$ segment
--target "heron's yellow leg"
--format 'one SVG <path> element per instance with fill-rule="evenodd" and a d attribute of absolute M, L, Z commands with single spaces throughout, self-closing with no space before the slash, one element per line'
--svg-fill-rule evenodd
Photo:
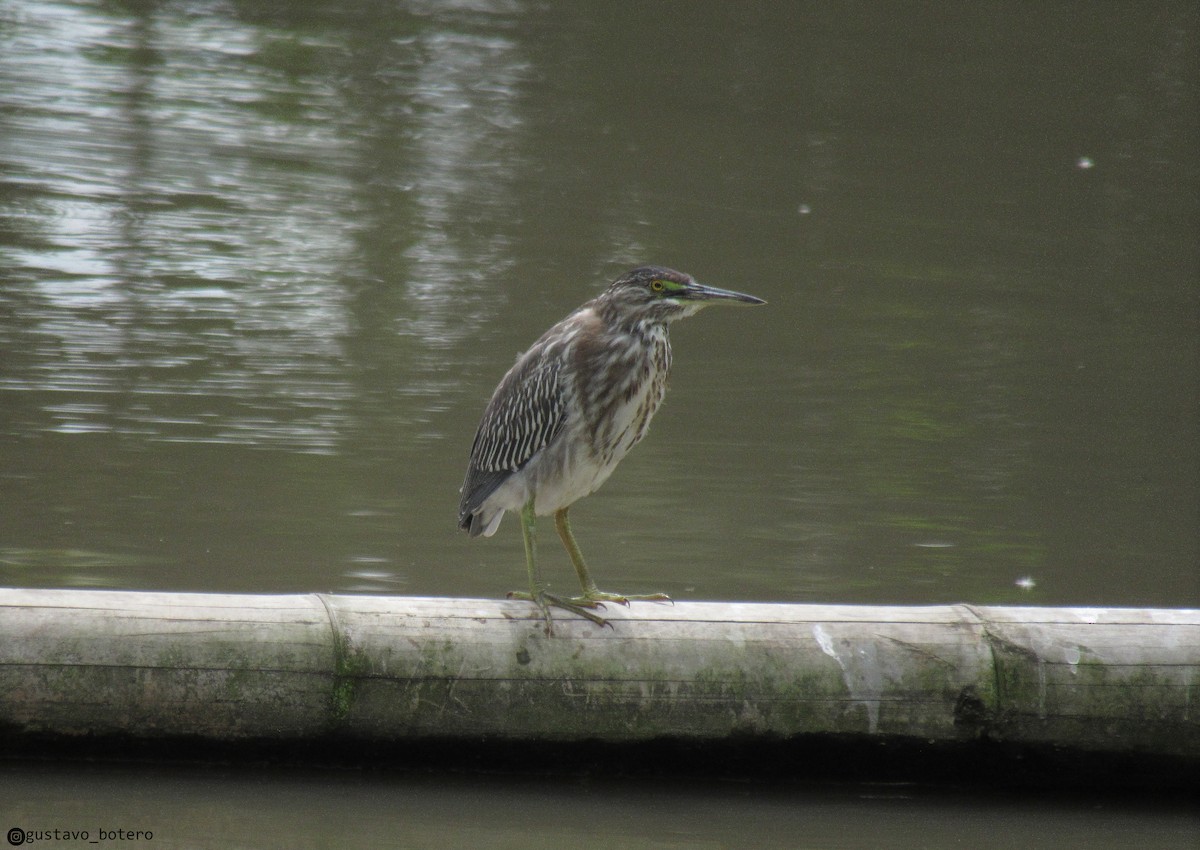
<path fill-rule="evenodd" d="M 541 611 L 545 622 L 545 631 L 547 635 L 553 635 L 553 621 L 550 611 L 551 606 L 558 607 L 584 617 L 601 626 L 608 624 L 607 620 L 586 609 L 598 607 L 598 600 L 587 601 L 574 598 L 564 598 L 548 593 L 536 560 L 536 538 L 535 518 L 532 499 L 521 511 L 521 524 L 526 556 L 530 592 L 514 591 L 507 594 L 508 598 L 533 601 Z"/>
<path fill-rule="evenodd" d="M 639 595 L 617 594 L 599 590 L 590 575 L 578 545 L 571 530 L 568 515 L 568 508 L 562 508 L 555 513 L 555 521 L 557 530 L 577 573 L 583 592 L 582 596 L 569 598 L 567 601 L 580 605 L 589 603 L 612 602 L 628 606 L 629 601 L 671 601 L 668 595 L 660 593 Z"/>

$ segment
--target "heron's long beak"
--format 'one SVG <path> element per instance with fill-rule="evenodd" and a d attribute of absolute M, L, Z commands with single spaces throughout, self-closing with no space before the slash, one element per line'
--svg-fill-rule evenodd
<path fill-rule="evenodd" d="M 768 302 L 755 296 L 728 290 L 706 286 L 692 281 L 684 290 L 687 300 L 709 304 L 722 303 L 732 305 L 761 305 Z"/>

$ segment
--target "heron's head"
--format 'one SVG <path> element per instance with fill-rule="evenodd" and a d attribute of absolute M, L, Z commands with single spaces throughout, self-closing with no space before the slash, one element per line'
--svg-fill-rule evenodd
<path fill-rule="evenodd" d="M 665 323 L 691 315 L 704 307 L 714 304 L 741 305 L 761 305 L 767 302 L 754 296 L 703 285 L 686 273 L 659 266 L 646 266 L 632 269 L 612 283 L 600 299 L 611 316 L 620 323 L 648 321 L 658 323 Z"/>

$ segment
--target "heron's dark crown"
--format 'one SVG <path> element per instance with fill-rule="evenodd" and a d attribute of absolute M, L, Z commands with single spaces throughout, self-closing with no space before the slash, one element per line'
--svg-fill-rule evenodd
<path fill-rule="evenodd" d="M 695 286 L 695 280 L 688 274 L 660 266 L 642 266 L 629 271 L 613 282 L 597 300 L 603 315 L 608 319 L 617 323 L 640 322 L 665 323 L 693 312 L 694 306 L 688 304 L 689 287 Z"/>

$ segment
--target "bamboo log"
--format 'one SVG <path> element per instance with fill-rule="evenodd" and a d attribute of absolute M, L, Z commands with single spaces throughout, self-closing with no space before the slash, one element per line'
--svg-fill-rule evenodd
<path fill-rule="evenodd" d="M 940 606 L 898 607 L 689 602 L 607 607 L 612 629 L 562 614 L 549 638 L 528 603 L 472 599 L 305 595 L 234 595 L 64 590 L 0 589 L 0 736 L 186 736 L 215 741 L 352 739 L 386 742 L 439 738 L 622 742 L 668 737 L 714 740 L 737 736 L 788 737 L 827 733 L 940 741 L 989 740 L 1058 745 L 1096 751 L 1200 757 L 1200 726 L 1193 700 L 1200 677 L 1200 610 Z"/>

